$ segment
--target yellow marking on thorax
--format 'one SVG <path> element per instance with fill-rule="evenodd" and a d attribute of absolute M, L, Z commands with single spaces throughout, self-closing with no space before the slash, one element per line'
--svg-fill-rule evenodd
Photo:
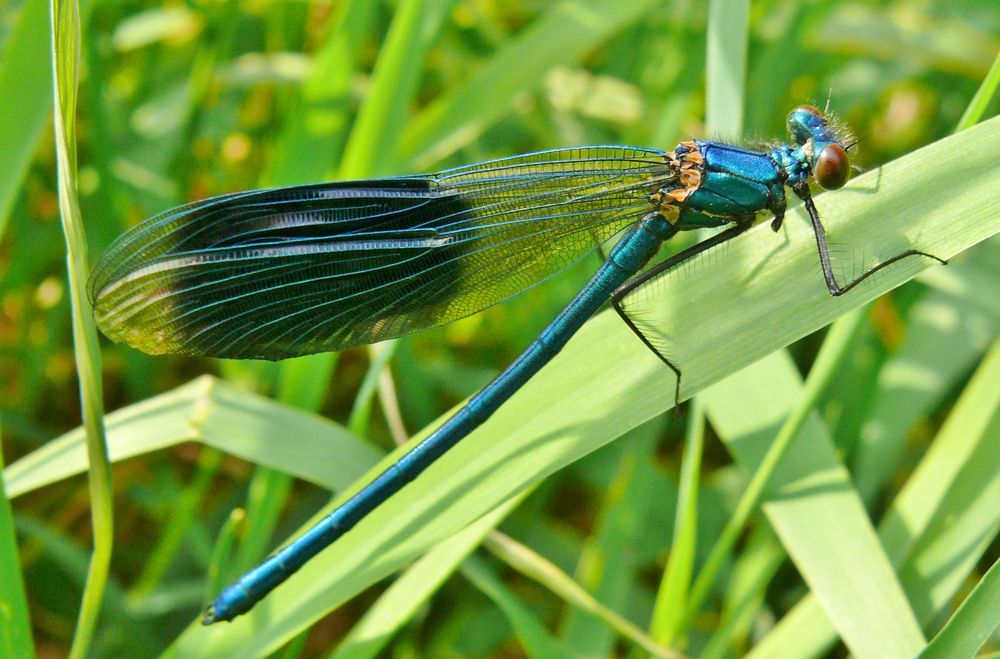
<path fill-rule="evenodd" d="M 679 220 L 680 206 L 693 192 L 699 188 L 703 180 L 704 158 L 696 143 L 692 141 L 683 141 L 678 146 L 689 150 L 678 155 L 676 151 L 671 151 L 665 155 L 667 162 L 677 174 L 676 182 L 680 185 L 669 189 L 663 188 L 650 195 L 650 201 L 669 223 L 674 224 Z"/>

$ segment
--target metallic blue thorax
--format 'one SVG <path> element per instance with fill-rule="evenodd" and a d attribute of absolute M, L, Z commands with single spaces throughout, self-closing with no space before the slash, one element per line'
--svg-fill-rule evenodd
<path fill-rule="evenodd" d="M 752 222 L 757 214 L 767 213 L 779 217 L 783 215 L 786 205 L 785 186 L 807 183 L 810 173 L 810 168 L 802 146 L 778 145 L 767 151 L 757 151 L 719 142 L 695 140 L 680 143 L 671 154 L 677 161 L 694 160 L 698 161 L 697 176 L 687 186 L 686 194 L 679 204 L 679 215 L 675 224 L 678 230 Z"/>
<path fill-rule="evenodd" d="M 676 153 L 687 153 L 693 148 L 700 152 L 703 160 L 700 183 L 684 200 L 677 225 L 681 229 L 719 226 L 750 218 L 759 212 L 784 208 L 783 179 L 776 163 L 768 153 L 750 150 L 722 143 L 706 141 L 696 141 L 678 145 Z"/>

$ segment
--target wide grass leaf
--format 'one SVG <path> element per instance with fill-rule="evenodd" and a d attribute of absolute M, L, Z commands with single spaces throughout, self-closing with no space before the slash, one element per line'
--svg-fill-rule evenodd
<path fill-rule="evenodd" d="M 879 539 L 889 560 L 899 573 L 901 583 L 914 607 L 919 623 L 925 624 L 947 604 L 1000 527 L 1000 513 L 994 503 L 1000 493 L 1000 446 L 1000 397 L 995 386 L 1000 369 L 1000 344 L 996 344 L 981 365 L 928 451 L 879 524 Z M 754 649 L 752 657 L 811 657 L 819 654 L 836 640 L 833 629 L 814 592 L 805 598 Z"/>
<path fill-rule="evenodd" d="M 106 415 L 111 460 L 116 462 L 191 441 L 202 442 L 261 465 L 270 467 L 334 490 L 346 487 L 372 466 L 382 456 L 378 450 L 356 438 L 339 426 L 319 417 L 240 389 L 211 376 L 204 376 L 171 391 Z M 9 466 L 4 472 L 9 496 L 14 497 L 86 470 L 82 428 L 77 428 Z"/>
<path fill-rule="evenodd" d="M 922 634 L 858 495 L 826 429 L 814 414 L 800 431 L 771 480 L 763 505 L 766 516 L 801 574 L 853 654 L 859 657 L 910 657 L 924 645 Z M 709 389 L 705 394 L 711 422 L 739 463 L 748 471 L 755 471 L 786 415 L 801 393 L 796 368 L 786 353 L 776 353 Z"/>

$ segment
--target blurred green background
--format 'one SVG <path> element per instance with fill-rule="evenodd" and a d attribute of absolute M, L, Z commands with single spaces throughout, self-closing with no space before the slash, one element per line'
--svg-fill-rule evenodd
<path fill-rule="evenodd" d="M 705 136 L 708 3 L 694 1 L 566 2 L 466 0 L 413 2 L 107 2 L 84 0 L 78 131 L 79 193 L 92 259 L 126 228 L 168 207 L 214 194 L 265 186 L 426 171 L 527 151 L 574 144 L 619 143 L 668 148 L 687 136 Z M 1000 50 L 1000 5 L 993 0 L 812 1 L 762 0 L 750 3 L 744 107 L 729 108 L 747 140 L 781 139 L 786 111 L 801 102 L 828 103 L 858 136 L 861 167 L 876 166 L 951 134 Z M 66 289 L 64 239 L 59 225 L 50 114 L 48 6 L 37 0 L 9 0 L 0 7 L 0 410 L 6 464 L 80 424 Z M 170 645 L 199 609 L 215 537 L 232 507 L 246 505 L 264 519 L 262 540 L 242 560 L 267 552 L 326 501 L 329 493 L 190 442 L 115 465 L 116 525 L 113 584 L 93 652 L 94 656 L 151 656 Z M 547 480 L 504 522 L 504 530 L 553 562 L 642 628 L 649 616 L 670 543 L 652 530 L 671 529 L 684 420 L 659 418 Z M 874 304 L 857 339 L 854 361 L 820 408 L 846 464 L 887 407 L 900 452 L 864 495 L 876 518 L 910 475 L 998 332 L 995 286 L 978 301 L 933 298 L 970 331 L 948 338 L 968 343 L 932 387 L 886 401 L 883 391 L 934 287 L 913 283 Z M 559 311 L 593 269 L 596 259 L 477 316 L 399 341 L 390 368 L 402 421 L 414 433 L 486 383 Z M 371 364 L 366 350 L 317 359 L 291 376 L 278 366 L 149 356 L 103 344 L 106 409 L 128 406 L 212 371 L 243 387 L 317 411 L 386 449 L 393 444 L 385 417 L 359 390 Z M 76 476 L 19 498 L 14 507 L 36 648 L 46 657 L 65 654 L 72 636 L 90 544 L 86 479 Z M 509 610 L 467 575 L 452 577 L 388 639 L 384 656 L 519 656 L 531 647 Z M 687 652 L 737 656 L 762 639 L 808 590 L 793 566 L 779 555 L 767 581 L 748 594 L 754 604 L 736 630 L 717 643 L 719 605 L 733 595 L 720 583 L 712 604 L 687 632 Z M 548 590 L 482 554 L 518 602 L 570 655 L 626 656 L 631 646 Z M 698 538 L 711 538 L 725 521 L 746 480 L 710 432 L 704 462 Z M 324 656 L 379 596 L 385 584 L 372 587 L 299 638 L 302 656 Z M 406 7 L 418 24 L 391 74 L 378 76 Z M 907 354 L 906 365 L 932 369 L 940 346 L 930 341 Z M 628 514 L 609 512 L 631 483 L 648 493 Z M 791 348 L 799 367 L 807 370 L 822 337 L 809 337 Z M 972 585 L 1000 553 L 994 536 L 968 580 Z M 996 249 L 979 261 L 986 281 L 996 284 Z M 953 610 L 946 607 L 927 617 L 925 631 L 931 636 Z M 606 562 L 622 561 L 625 574 L 612 584 L 603 581 Z M 191 515 L 180 530 L 169 525 L 182 497 Z M 609 533 L 626 534 L 610 555 L 600 545 Z M 840 656 L 844 647 L 822 642 L 815 652 Z M 748 552 L 766 529 L 748 533 Z M 151 570 L 150 556 L 169 556 Z"/>

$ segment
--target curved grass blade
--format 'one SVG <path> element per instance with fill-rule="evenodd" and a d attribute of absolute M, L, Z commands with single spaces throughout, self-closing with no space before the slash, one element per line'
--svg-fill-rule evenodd
<path fill-rule="evenodd" d="M 68 283 L 73 331 L 73 348 L 79 385 L 83 425 L 86 430 L 90 496 L 94 547 L 69 657 L 81 657 L 89 655 L 107 585 L 113 542 L 113 497 L 107 445 L 103 422 L 103 398 L 98 337 L 85 292 L 88 269 L 86 240 L 77 194 L 77 155 L 76 124 L 81 24 L 78 0 L 53 0 L 51 11 L 51 55 L 54 104 L 53 116 L 60 218 L 66 242 Z"/>
<path fill-rule="evenodd" d="M 108 414 L 106 419 L 111 460 L 117 462 L 189 441 L 198 441 L 260 465 L 271 467 L 332 490 L 345 488 L 361 476 L 379 460 L 381 453 L 368 443 L 358 439 L 336 424 L 314 415 L 246 391 L 211 376 L 203 376 L 176 389 Z M 8 494 L 12 498 L 85 471 L 87 467 L 83 428 L 76 428 L 8 466 L 4 472 Z"/>
<path fill-rule="evenodd" d="M 945 626 L 918 657 L 922 659 L 946 659 L 950 657 L 974 656 L 988 640 L 1000 624 L 1000 559 L 998 559 L 979 582 Z"/>

